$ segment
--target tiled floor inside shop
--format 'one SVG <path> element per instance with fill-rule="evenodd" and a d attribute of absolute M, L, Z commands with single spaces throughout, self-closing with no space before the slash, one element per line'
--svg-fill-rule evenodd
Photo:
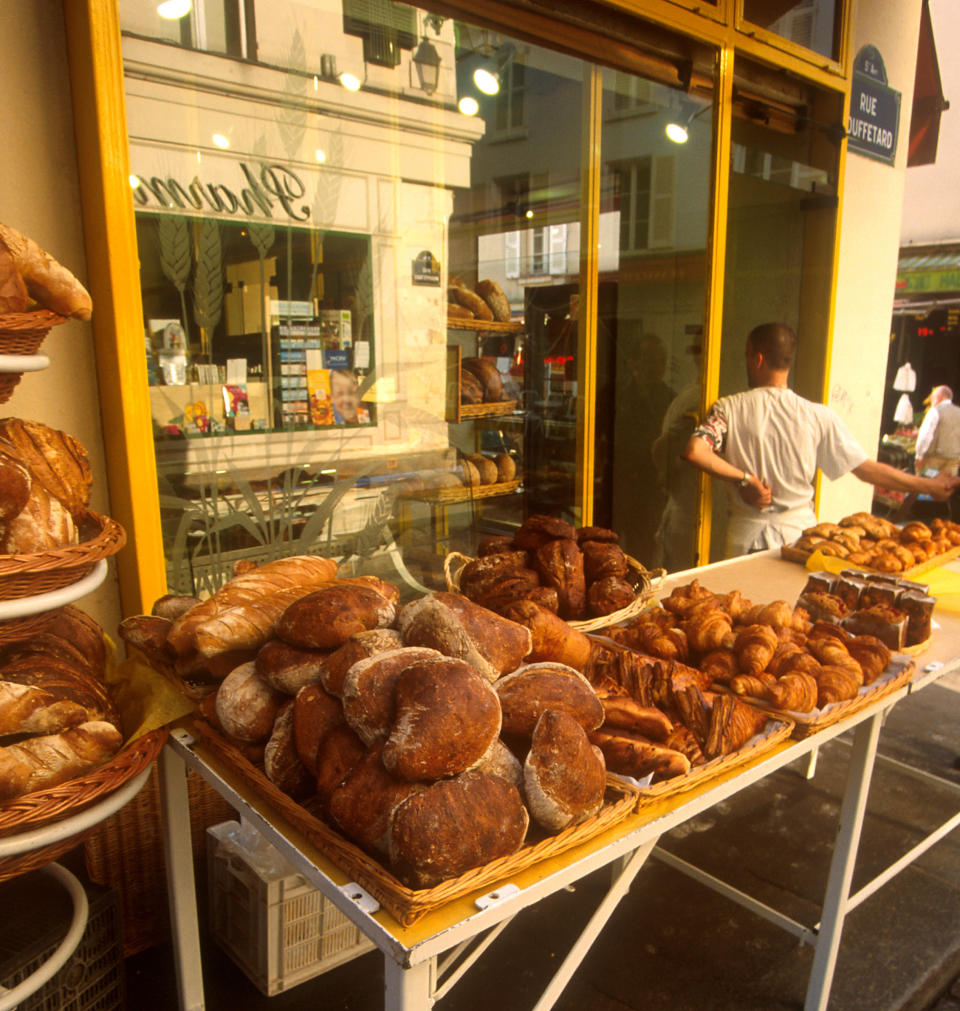
<path fill-rule="evenodd" d="M 565 1011 L 687 1011 L 793 1011 L 802 1007 L 813 952 L 787 933 L 653 859 L 643 869 L 556 1006 Z M 834 826 L 850 750 L 842 737 L 822 750 L 811 782 L 795 767 L 781 770 L 663 838 L 662 846 L 808 925 L 816 922 L 826 879 Z M 829 1006 L 832 1011 L 881 1011 L 901 1009 L 952 1011 L 960 1004 L 948 991 L 960 971 L 960 831 L 953 832 L 852 912 L 846 922 Z M 454 1011 L 495 1007 L 500 1011 L 520 1011 L 534 1004 L 603 890 L 606 872 L 599 872 L 520 915 L 438 1007 Z M 274 998 L 263 997 L 206 934 L 203 941 L 206 1005 L 210 1011 L 375 1008 L 382 1006 L 383 978 L 380 953 L 370 952 Z M 960 795 L 948 786 L 922 783 L 887 764 L 877 765 L 853 888 L 872 878 L 960 808 Z M 916 692 L 896 705 L 886 722 L 879 746 L 883 754 L 939 775 L 948 783 L 960 786 L 960 677 Z M 127 961 L 128 1002 L 136 1011 L 170 1011 L 177 1007 L 171 947 L 161 944 Z"/>

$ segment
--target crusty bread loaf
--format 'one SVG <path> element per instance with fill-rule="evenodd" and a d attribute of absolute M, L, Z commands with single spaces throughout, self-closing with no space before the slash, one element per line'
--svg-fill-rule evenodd
<path fill-rule="evenodd" d="M 576 539 L 581 546 L 586 542 L 591 541 L 612 543 L 616 543 L 619 539 L 619 535 L 614 531 L 608 528 L 596 526 L 589 526 L 577 529 L 576 534 Z"/>
<path fill-rule="evenodd" d="M 84 660 L 78 661 L 63 654 L 59 655 L 44 649 L 43 641 L 35 640 L 19 644 L 17 650 L 7 649 L 3 656 L 2 677 L 6 681 L 37 688 L 49 693 L 56 699 L 68 701 L 83 708 L 86 721 L 118 722 L 118 714 L 102 680 L 91 671 Z"/>
<path fill-rule="evenodd" d="M 316 761 L 317 767 L 315 784 L 318 798 L 325 812 L 329 811 L 329 802 L 334 792 L 351 772 L 363 759 L 368 751 L 350 727 L 344 722 L 331 728 L 318 746 Z"/>
<path fill-rule="evenodd" d="M 516 478 L 517 470 L 517 464 L 513 457 L 506 453 L 495 454 L 494 461 L 498 471 L 497 482 L 507 482 L 512 481 Z"/>
<path fill-rule="evenodd" d="M 546 710 L 539 719 L 533 733 L 530 749 L 524 764 L 525 793 L 530 813 L 540 826 L 548 831 L 558 832 L 570 825 L 578 824 L 597 813 L 602 806 L 606 780 L 606 769 L 602 751 L 590 743 L 586 730 L 568 713 Z"/>
<path fill-rule="evenodd" d="M 529 629 L 502 617 L 458 595 L 438 591 L 403 606 L 400 616 L 400 631 L 406 644 L 431 647 L 446 655 L 463 659 L 489 681 L 494 681 L 503 674 L 516 669 L 531 649 L 532 639 Z"/>
<path fill-rule="evenodd" d="M 229 581 L 211 597 L 197 604 L 176 619 L 168 640 L 178 654 L 188 653 L 195 648 L 194 632 L 198 626 L 221 611 L 252 601 L 267 594 L 292 586 L 312 588 L 335 579 L 338 562 L 320 556 L 302 555 L 282 559 L 262 565 Z"/>
<path fill-rule="evenodd" d="M 387 738 L 393 725 L 396 711 L 396 698 L 395 691 L 398 678 L 408 666 L 423 660 L 439 658 L 441 654 L 430 648 L 411 646 L 376 654 L 353 664 L 344 680 L 341 698 L 345 719 L 367 747 Z"/>
<path fill-rule="evenodd" d="M 498 469 L 496 464 L 491 458 L 479 453 L 466 454 L 466 459 L 470 461 L 476 468 L 479 474 L 480 479 L 479 483 L 485 485 L 498 483 Z"/>
<path fill-rule="evenodd" d="M 299 757 L 296 747 L 294 733 L 294 701 L 291 697 L 278 711 L 271 733 L 264 750 L 264 770 L 268 779 L 282 791 L 295 799 L 306 798 L 314 789 L 314 778 Z"/>
<path fill-rule="evenodd" d="M 88 508 L 92 483 L 92 473 L 87 452 L 78 440 L 66 433 L 38 422 L 11 417 L 0 420 L 0 438 L 11 444 L 18 459 L 30 471 L 34 484 L 39 484 L 77 519 L 84 515 Z"/>
<path fill-rule="evenodd" d="M 462 660 L 438 656 L 434 659 L 417 661 L 403 670 L 395 682 L 395 719 L 383 749 L 382 759 L 388 771 L 399 778 L 414 781 L 430 780 L 454 775 L 478 765 L 499 735 L 501 720 L 499 700 L 488 682 Z"/>
<path fill-rule="evenodd" d="M 523 797 L 523 765 L 499 736 L 492 744 L 475 769 L 490 775 L 500 776 L 516 788 Z"/>
<path fill-rule="evenodd" d="M 173 670 L 189 698 L 202 698 L 218 687 L 220 682 L 236 668 L 255 659 L 255 651 L 243 650 L 233 650 L 207 658 L 195 653 L 174 659 Z"/>
<path fill-rule="evenodd" d="M 6 248 L 0 247 L 0 314 L 21 313 L 26 310 L 28 302 L 28 293 L 25 283 L 12 255 Z"/>
<path fill-rule="evenodd" d="M 549 609 L 532 600 L 524 599 L 509 604 L 501 611 L 504 616 L 530 629 L 532 636 L 532 648 L 527 658 L 530 662 L 543 661 L 553 661 L 570 667 L 582 673 L 586 668 L 591 655 L 591 643 L 585 634 L 572 627 Z"/>
<path fill-rule="evenodd" d="M 504 292 L 497 282 L 490 279 L 479 280 L 475 288 L 476 293 L 482 297 L 492 311 L 494 320 L 501 322 L 509 322 L 511 318 L 510 304 Z"/>
<path fill-rule="evenodd" d="M 423 788 L 421 784 L 410 783 L 392 777 L 384 767 L 381 758 L 382 745 L 367 751 L 363 759 L 351 770 L 331 795 L 329 803 L 329 814 L 334 823 L 351 839 L 367 851 L 376 855 L 387 856 L 389 851 L 388 836 L 391 816 L 395 808 L 406 799 Z"/>
<path fill-rule="evenodd" d="M 461 363 L 462 369 L 471 373 L 478 379 L 483 388 L 484 394 L 483 399 L 484 403 L 499 402 L 503 400 L 503 379 L 493 362 L 487 358 L 477 357 L 464 357 Z"/>
<path fill-rule="evenodd" d="M 89 720 L 86 709 L 78 703 L 67 699 L 59 699 L 51 693 L 35 686 L 0 680 L 0 736 L 15 734 L 52 734 Z M 0 669 L 0 677 L 4 676 Z"/>
<path fill-rule="evenodd" d="M 6 523 L 4 535 L 0 547 L 0 553 L 12 555 L 37 553 L 79 543 L 79 532 L 71 514 L 64 504 L 54 497 L 40 483 L 33 483 L 26 505 L 20 512 Z"/>
<path fill-rule="evenodd" d="M 294 699 L 293 715 L 294 741 L 298 755 L 303 763 L 315 777 L 317 773 L 317 753 L 326 735 L 335 727 L 345 723 L 342 707 L 338 699 L 328 693 L 318 684 L 311 684 L 300 689 Z"/>
<path fill-rule="evenodd" d="M 541 588 L 538 575 L 533 569 L 519 569 L 505 575 L 489 588 L 481 592 L 468 594 L 476 603 L 502 615 L 508 605 L 518 600 L 532 598 Z"/>
<path fill-rule="evenodd" d="M 526 551 L 506 551 L 496 554 L 487 554 L 472 560 L 465 564 L 459 575 L 459 585 L 461 592 L 471 598 L 495 586 L 505 577 L 522 569 L 528 569 L 530 557 Z"/>
<path fill-rule="evenodd" d="M 535 550 L 547 540 L 554 539 L 567 539 L 576 540 L 576 529 L 569 523 L 559 517 L 552 516 L 545 514 L 532 514 L 526 518 L 514 536 L 514 547 L 518 549 Z"/>
<path fill-rule="evenodd" d="M 484 299 L 476 293 L 461 285 L 453 285 L 448 289 L 450 298 L 456 300 L 458 304 L 471 311 L 474 317 L 481 320 L 493 321 L 494 317 L 491 309 Z"/>
<path fill-rule="evenodd" d="M 548 709 L 569 714 L 588 732 L 600 727 L 604 719 L 603 706 L 593 687 L 582 674 L 570 667 L 555 662 L 539 662 L 525 665 L 498 681 L 494 686 L 500 700 L 504 733 L 529 738 L 542 714 Z"/>
<path fill-rule="evenodd" d="M 156 599 L 152 607 L 151 614 L 160 617 L 167 618 L 172 622 L 178 618 L 200 602 L 198 598 L 194 596 L 178 594 L 166 594 Z"/>
<path fill-rule="evenodd" d="M 456 319 L 470 319 L 475 318 L 473 312 L 457 302 L 451 301 L 447 303 L 447 313 L 448 317 Z"/>
<path fill-rule="evenodd" d="M 389 857 L 394 871 L 405 883 L 415 888 L 431 887 L 490 861 L 516 853 L 523 844 L 530 819 L 517 790 L 503 778 L 472 770 L 450 779 L 441 780 L 411 796 L 395 807 L 389 826 Z"/>
<path fill-rule="evenodd" d="M 344 680 L 351 666 L 359 660 L 390 650 L 402 647 L 404 644 L 399 632 L 394 629 L 378 628 L 354 634 L 341 646 L 326 656 L 319 676 L 325 690 L 338 697 L 342 695 Z"/>
<path fill-rule="evenodd" d="M 10 226 L 0 223 L 0 248 L 9 254 L 22 278 L 29 294 L 42 306 L 60 315 L 89 321 L 92 313 L 92 300 L 84 287 L 71 272 L 31 239 Z"/>
<path fill-rule="evenodd" d="M 24 508 L 29 498 L 32 482 L 29 470 L 17 457 L 13 445 L 0 442 L 0 539 L 5 535 L 4 525 Z"/>
<path fill-rule="evenodd" d="M 320 681 L 326 652 L 306 649 L 292 646 L 279 639 L 270 639 L 259 650 L 255 659 L 255 666 L 258 674 L 274 689 L 289 695 L 295 695 L 303 686 Z"/>
<path fill-rule="evenodd" d="M 583 555 L 575 540 L 558 538 L 546 542 L 536 549 L 533 558 L 534 568 L 539 572 L 543 585 L 555 587 L 559 600 L 559 614 L 563 619 L 572 620 L 584 617 L 586 601 L 586 586 Z"/>
<path fill-rule="evenodd" d="M 581 543 L 581 548 L 584 558 L 584 571 L 587 582 L 592 583 L 606 576 L 613 575 L 623 577 L 628 574 L 628 565 L 626 555 L 617 543 L 588 540 Z"/>
<path fill-rule="evenodd" d="M 474 374 L 464 368 L 460 373 L 459 388 L 460 403 L 469 405 L 482 404 L 484 397 L 484 391 L 482 383 Z"/>
<path fill-rule="evenodd" d="M 462 474 L 463 484 L 468 487 L 478 487 L 482 482 L 481 474 L 479 469 L 470 459 L 463 458 L 460 465 Z"/>
<path fill-rule="evenodd" d="M 636 598 L 636 590 L 627 580 L 620 576 L 614 575 L 607 575 L 590 584 L 587 590 L 587 612 L 592 616 L 598 616 L 609 615 L 631 605 Z"/>
<path fill-rule="evenodd" d="M 233 670 L 225 677 L 216 694 L 216 713 L 221 725 L 228 734 L 240 740 L 252 742 L 265 741 L 269 738 L 276 716 L 286 697 L 270 687 L 257 673 L 253 662 L 248 662 Z"/>
<path fill-rule="evenodd" d="M 507 535 L 491 535 L 480 540 L 477 549 L 477 555 L 480 557 L 506 553 L 513 549 L 513 544 L 512 537 Z"/>
<path fill-rule="evenodd" d="M 0 802 L 9 801 L 24 794 L 51 787 L 75 777 L 100 765 L 115 755 L 122 745 L 122 735 L 113 725 L 104 721 L 93 721 L 81 724 L 60 733 L 30 738 L 0 749 Z"/>
<path fill-rule="evenodd" d="M 169 619 L 153 615 L 134 615 L 122 620 L 118 627 L 119 636 L 127 644 L 141 650 L 150 657 L 158 654 L 165 655 L 167 639 L 173 621 Z M 172 652 L 167 658 L 172 661 Z"/>
<path fill-rule="evenodd" d="M 290 644 L 307 648 L 334 649 L 348 640 L 352 634 L 379 627 L 389 627 L 395 623 L 397 609 L 395 603 L 368 586 L 339 582 L 310 592 L 298 600 L 285 611 L 276 626 L 277 635 Z"/>

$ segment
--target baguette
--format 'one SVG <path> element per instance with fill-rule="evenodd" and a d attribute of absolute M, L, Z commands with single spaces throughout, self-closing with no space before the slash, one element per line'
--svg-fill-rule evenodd
<path fill-rule="evenodd" d="M 0 802 L 8 801 L 27 793 L 57 785 L 107 761 L 118 751 L 122 743 L 122 735 L 114 726 L 103 721 L 91 721 L 57 734 L 31 738 L 19 743 L 0 749 Z"/>
<path fill-rule="evenodd" d="M 67 699 L 58 699 L 52 694 L 40 688 L 8 681 L 0 681 L 0 736 L 19 733 L 42 734 L 56 733 L 86 721 L 88 717 L 85 708 L 78 703 Z"/>
<path fill-rule="evenodd" d="M 72 317 L 85 321 L 90 319 L 92 314 L 92 301 L 88 292 L 71 272 L 31 239 L 9 226 L 0 223 L 0 248 L 8 253 L 21 277 L 30 296 L 43 306 L 63 316 Z"/>

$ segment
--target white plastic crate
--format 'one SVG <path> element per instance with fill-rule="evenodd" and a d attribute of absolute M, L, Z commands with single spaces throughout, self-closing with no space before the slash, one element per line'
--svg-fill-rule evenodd
<path fill-rule="evenodd" d="M 249 825 L 230 820 L 207 829 L 208 883 L 211 930 L 217 942 L 232 958 L 264 995 L 274 996 L 374 948 L 372 944 L 356 926 Z"/>

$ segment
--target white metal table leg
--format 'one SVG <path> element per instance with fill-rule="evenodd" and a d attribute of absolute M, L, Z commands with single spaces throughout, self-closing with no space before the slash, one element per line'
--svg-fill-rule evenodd
<path fill-rule="evenodd" d="M 193 857 L 190 829 L 190 815 L 186 763 L 166 744 L 159 755 L 158 766 L 169 908 L 172 928 L 174 957 L 181 1011 L 204 1011 L 203 985 Z"/>
<path fill-rule="evenodd" d="M 827 1004 L 848 902 L 850 888 L 867 801 L 883 714 L 882 711 L 857 726 L 838 827 L 823 907 L 821 923 L 804 1007 L 806 1011 L 825 1011 Z"/>
<path fill-rule="evenodd" d="M 384 956 L 385 970 L 385 985 L 384 1011 L 426 1011 L 434 1005 L 434 987 L 436 959 L 434 958 L 405 969 L 388 956 Z"/>

